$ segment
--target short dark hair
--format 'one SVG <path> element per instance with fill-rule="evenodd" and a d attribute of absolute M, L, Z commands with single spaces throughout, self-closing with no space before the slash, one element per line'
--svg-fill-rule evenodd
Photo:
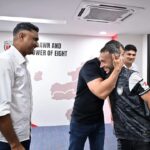
<path fill-rule="evenodd" d="M 115 47 L 119 49 L 121 46 L 124 51 L 124 47 L 119 41 L 115 40 L 111 40 L 109 41 L 105 44 L 105 46 L 109 44 L 113 44 Z"/>
<path fill-rule="evenodd" d="M 110 42 L 109 40 L 101 50 L 100 52 L 102 53 L 103 52 L 108 52 L 112 54 L 116 54 L 114 53 L 120 54 L 121 52 L 120 53 L 120 48 L 121 46 L 124 50 L 124 47 L 120 42 L 115 40 L 111 40 Z"/>
<path fill-rule="evenodd" d="M 17 24 L 13 31 L 13 36 L 15 36 L 19 31 L 24 30 L 30 31 L 35 30 L 33 31 L 39 32 L 39 28 L 31 23 L 29 22 L 24 22 Z"/>
<path fill-rule="evenodd" d="M 137 52 L 137 48 L 133 45 L 131 44 L 129 44 L 125 46 L 125 51 L 129 51 L 132 50 L 136 52 Z"/>
<path fill-rule="evenodd" d="M 115 53 L 120 54 L 120 52 L 119 48 L 118 48 L 113 44 L 106 44 L 101 50 L 100 52 L 102 53 L 105 52 L 109 52 L 111 54 L 117 54 Z"/>

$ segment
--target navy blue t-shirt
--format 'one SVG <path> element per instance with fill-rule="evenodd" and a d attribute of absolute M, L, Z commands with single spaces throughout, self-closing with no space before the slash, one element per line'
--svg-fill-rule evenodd
<path fill-rule="evenodd" d="M 72 119 L 74 119 L 79 122 L 86 123 L 91 123 L 104 122 L 103 109 L 104 100 L 101 99 L 94 95 L 89 89 L 87 85 L 88 82 L 98 78 L 100 78 L 104 79 L 106 75 L 103 69 L 101 68 L 100 67 L 100 61 L 97 59 L 99 58 L 94 58 L 94 59 L 87 61 L 83 66 L 80 71 L 78 80 L 77 91 L 75 99 L 74 107 L 73 108 Z"/>

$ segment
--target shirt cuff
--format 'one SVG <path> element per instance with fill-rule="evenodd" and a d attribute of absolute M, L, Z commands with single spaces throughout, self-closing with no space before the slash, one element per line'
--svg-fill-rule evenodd
<path fill-rule="evenodd" d="M 6 116 L 4 115 L 10 114 L 10 105 L 8 104 L 0 104 L 0 116 Z"/>

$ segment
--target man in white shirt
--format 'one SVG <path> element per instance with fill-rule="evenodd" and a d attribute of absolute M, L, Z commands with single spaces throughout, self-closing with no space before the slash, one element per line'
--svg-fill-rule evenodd
<path fill-rule="evenodd" d="M 39 28 L 34 25 L 30 23 L 20 23 L 13 29 L 13 46 L 8 50 L 4 52 L 0 53 L 0 150 L 29 150 L 30 142 L 30 133 L 31 117 L 32 105 L 31 82 L 29 73 L 26 67 L 27 60 L 26 60 L 25 56 L 29 54 L 33 54 L 33 50 L 38 46 L 38 36 Z"/>
<path fill-rule="evenodd" d="M 137 49 L 134 45 L 128 44 L 127 46 L 126 44 L 124 51 L 122 55 L 123 57 L 123 61 L 126 67 L 129 69 L 133 70 L 138 71 L 138 67 L 136 66 L 134 62 L 136 57 Z"/>

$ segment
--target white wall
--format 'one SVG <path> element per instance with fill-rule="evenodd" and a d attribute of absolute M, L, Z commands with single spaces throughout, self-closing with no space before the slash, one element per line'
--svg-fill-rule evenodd
<path fill-rule="evenodd" d="M 61 43 L 61 48 L 52 48 L 52 45 L 48 48 L 37 48 L 36 51 L 41 50 L 41 54 L 46 51 L 45 55 L 36 55 L 28 56 L 29 62 L 28 68 L 29 68 L 31 75 L 33 90 L 33 108 L 32 123 L 38 126 L 42 126 L 65 125 L 70 123 L 67 117 L 73 105 L 76 88 L 77 80 L 77 76 L 80 68 L 84 62 L 91 58 L 99 56 L 99 51 L 110 38 L 91 37 L 81 36 L 76 36 L 54 35 L 40 34 L 39 38 L 39 42 L 46 42 L 51 44 L 54 43 Z M 11 33 L 6 33 L 2 32 L 0 38 L 1 46 L 0 48 L 3 52 L 4 42 L 5 41 L 13 40 L 12 39 Z M 67 51 L 67 55 L 63 56 L 56 56 L 54 51 Z M 47 53 L 48 51 L 52 51 L 52 55 L 48 56 Z M 105 106 L 106 110 L 108 108 Z"/>
<path fill-rule="evenodd" d="M 79 70 L 82 65 L 86 60 L 99 56 L 99 51 L 110 38 L 95 37 L 83 36 L 74 36 L 56 35 L 40 34 L 39 38 L 39 42 L 46 42 L 51 44 L 54 43 L 61 43 L 61 48 L 57 49 L 50 46 L 50 48 L 38 48 L 35 50 L 41 50 L 41 52 L 46 51 L 46 52 L 51 51 L 53 55 L 40 55 L 28 56 L 29 62 L 28 66 L 31 74 L 33 90 L 33 108 L 32 123 L 38 126 L 66 125 L 70 123 L 67 117 L 70 113 L 73 105 L 75 92 L 76 90 L 77 78 Z M 121 41 L 124 45 L 129 44 L 133 44 L 137 47 L 138 51 L 137 55 L 136 62 L 141 72 L 143 72 L 145 79 L 146 77 L 146 73 L 145 69 L 147 64 L 147 52 L 146 54 L 147 49 L 146 40 L 147 42 L 146 36 L 136 35 L 120 35 L 118 36 L 120 43 Z M 1 32 L 0 39 L 0 52 L 4 51 L 4 41 L 12 41 L 12 33 Z M 105 118 L 105 123 L 110 123 L 110 111 L 108 108 L 107 100 L 104 106 Z M 67 55 L 63 56 L 55 56 L 55 51 L 67 51 Z M 145 67 L 141 67 L 143 63 Z"/>
<path fill-rule="evenodd" d="M 145 81 L 147 81 L 147 54 L 148 56 L 147 51 L 147 35 L 144 35 L 143 37 L 143 41 L 142 54 L 142 74 Z"/>
<path fill-rule="evenodd" d="M 61 50 L 65 50 L 68 51 L 67 56 L 62 57 L 56 56 L 34 56 L 30 58 L 30 63 L 29 67 L 33 78 L 35 72 L 42 71 L 42 81 L 38 81 L 32 80 L 33 86 L 34 105 L 33 118 L 33 123 L 42 126 L 58 125 L 62 125 L 69 124 L 69 120 L 67 120 L 66 113 L 72 108 L 74 100 L 73 94 L 75 94 L 76 86 L 70 87 L 70 84 L 77 82 L 77 78 L 73 79 L 69 75 L 70 71 L 74 74 L 72 77 L 78 72 L 77 68 L 80 68 L 82 63 L 91 58 L 99 56 L 99 51 L 102 46 L 109 40 L 108 38 L 104 39 L 104 38 L 77 36 L 52 35 L 40 35 L 40 41 L 53 43 L 57 42 L 62 44 Z M 57 85 L 58 85 L 55 91 L 56 95 L 60 94 L 62 96 L 56 96 L 56 99 L 53 99 L 51 93 L 50 89 Z M 68 96 L 72 94 L 69 98 Z"/>

